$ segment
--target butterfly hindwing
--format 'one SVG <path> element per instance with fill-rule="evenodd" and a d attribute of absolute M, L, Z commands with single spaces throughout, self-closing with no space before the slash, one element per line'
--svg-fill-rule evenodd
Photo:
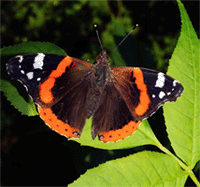
<path fill-rule="evenodd" d="M 117 141 L 131 135 L 132 133 L 136 131 L 141 121 L 137 121 L 132 115 L 126 103 L 118 89 L 115 86 L 113 82 L 112 82 L 108 84 L 107 84 L 103 93 L 102 93 L 99 105 L 93 116 L 92 135 L 94 139 L 97 134 L 98 134 L 101 141 L 105 142 L 116 141 Z"/>
<path fill-rule="evenodd" d="M 44 108 L 38 107 L 39 111 L 39 113 L 42 118 L 50 128 L 54 130 L 60 134 L 65 136 L 69 138 L 73 137 L 78 138 L 80 137 L 82 130 L 85 124 L 85 120 L 87 116 L 87 110 L 86 106 L 87 97 L 90 86 L 89 82 L 85 79 L 83 79 L 80 83 L 70 89 L 69 90 L 64 97 L 57 102 L 52 106 L 48 108 Z"/>

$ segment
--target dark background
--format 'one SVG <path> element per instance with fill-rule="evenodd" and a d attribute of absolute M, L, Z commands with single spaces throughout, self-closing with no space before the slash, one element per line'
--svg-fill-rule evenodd
<path fill-rule="evenodd" d="M 122 51 L 129 52 L 130 41 L 135 41 L 138 46 L 136 55 L 133 61 L 126 64 L 137 65 L 150 68 L 161 71 L 166 72 L 168 62 L 174 50 L 181 29 L 180 15 L 176 1 L 120 1 L 116 2 L 106 1 L 48 1 L 1 1 L 1 48 L 24 42 L 33 41 L 47 41 L 55 44 L 64 49 L 68 55 L 86 60 L 90 59 L 92 62 L 101 50 L 93 25 L 97 23 L 99 33 L 104 47 L 110 52 L 114 49 L 109 49 L 109 37 L 114 36 L 116 43 L 119 43 L 112 20 L 118 20 L 120 26 L 128 33 L 137 22 L 140 26 L 137 32 L 129 37 L 119 48 Z M 96 149 L 89 147 L 82 147 L 77 142 L 70 141 L 49 129 L 38 116 L 32 117 L 22 116 L 6 99 L 2 93 L 1 98 L 1 148 L 1 185 L 4 186 L 8 185 L 12 186 L 31 185 L 61 185 L 65 186 L 72 182 L 89 169 L 114 158 L 118 158 L 146 149 L 160 151 L 151 146 L 147 146 L 126 150 L 109 151 Z M 156 135 L 162 144 L 172 151 L 165 129 L 164 120 L 162 114 L 162 109 L 148 119 Z M 199 1 L 182 1 L 189 15 L 197 34 L 199 33 Z M 194 185 L 189 178 L 186 185 L 189 186 Z M 194 171 L 198 176 L 198 165 Z"/>

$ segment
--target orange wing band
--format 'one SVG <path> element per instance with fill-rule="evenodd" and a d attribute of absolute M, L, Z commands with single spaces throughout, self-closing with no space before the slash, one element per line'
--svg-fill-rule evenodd
<path fill-rule="evenodd" d="M 125 139 L 127 137 L 131 135 L 136 131 L 139 126 L 141 122 L 142 121 L 138 121 L 137 124 L 135 121 L 131 121 L 121 129 L 115 130 L 110 131 L 102 133 L 99 134 L 100 140 L 105 143 L 110 142 L 115 142 L 119 140 Z"/>
<path fill-rule="evenodd" d="M 53 95 L 51 91 L 51 90 L 53 87 L 55 83 L 56 79 L 56 78 L 60 77 L 64 72 L 65 74 L 66 67 L 70 66 L 72 62 L 72 58 L 68 56 L 64 58 L 59 64 L 56 70 L 53 70 L 51 74 L 49 76 L 47 80 L 43 82 L 40 86 L 40 93 L 39 91 L 40 99 L 46 104 L 51 104 L 53 101 Z"/>
<path fill-rule="evenodd" d="M 145 83 L 144 82 L 143 74 L 140 68 L 135 68 L 134 70 L 134 74 L 132 75 L 136 78 L 135 82 L 137 86 L 137 87 L 140 91 L 140 96 L 139 98 L 140 102 L 135 109 L 135 113 L 140 116 L 141 116 L 148 110 L 150 102 L 151 102 L 147 92 L 147 87 Z"/>
<path fill-rule="evenodd" d="M 58 119 L 56 115 L 52 112 L 51 108 L 45 108 L 45 109 L 38 106 L 39 115 L 50 128 L 60 134 L 65 136 L 69 138 L 79 138 L 80 136 L 80 131 L 72 127 L 68 124 Z"/>

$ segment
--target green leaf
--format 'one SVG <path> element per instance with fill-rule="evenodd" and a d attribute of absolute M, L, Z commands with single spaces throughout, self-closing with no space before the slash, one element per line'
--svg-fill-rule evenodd
<path fill-rule="evenodd" d="M 17 109 L 24 115 L 32 116 L 37 115 L 37 113 L 34 102 L 28 97 L 27 96 L 25 89 L 22 87 L 20 83 L 14 80 L 11 80 L 7 74 L 5 66 L 6 62 L 11 58 L 17 55 L 22 54 L 41 53 L 39 52 L 46 53 L 50 53 L 57 54 L 66 55 L 66 54 L 62 49 L 55 45 L 47 42 L 29 42 L 25 43 L 22 43 L 14 46 L 6 47 L 2 49 L 1 50 L 1 62 L 2 60 L 1 67 L 2 71 L 1 86 L 1 90 L 14 107 Z"/>
<path fill-rule="evenodd" d="M 199 54 L 200 44 L 194 29 L 187 13 L 182 3 L 178 0 L 179 9 L 180 9 L 182 25 L 181 32 L 177 45 L 171 59 L 168 71 L 168 75 L 172 76 L 182 83 L 184 88 L 184 92 L 182 96 L 174 103 L 167 103 L 164 107 L 164 113 L 167 129 L 168 134 L 173 148 L 176 154 L 192 169 L 200 158 L 200 67 Z"/>
<path fill-rule="evenodd" d="M 95 168 L 89 170 L 76 181 L 69 185 L 70 187 L 77 186 L 183 186 L 187 178 L 186 172 L 181 169 L 177 161 L 176 161 L 171 157 L 167 155 L 161 153 L 146 151 L 138 153 L 122 158 L 107 162 Z"/>
<path fill-rule="evenodd" d="M 1 80 L 1 90 L 14 107 L 20 111 L 23 115 L 33 116 L 38 115 L 35 105 L 31 98 L 29 97 L 26 99 L 25 99 L 20 95 L 15 86 L 12 85 L 9 81 L 5 80 Z M 21 85 L 18 86 L 22 87 Z"/>
<path fill-rule="evenodd" d="M 2 57 L 10 56 L 13 57 L 20 54 L 26 54 L 41 53 L 58 54 L 62 55 L 66 55 L 66 52 L 64 50 L 57 46 L 51 43 L 47 42 L 25 42 L 27 43 L 22 43 L 14 46 L 6 47 L 2 49 L 1 48 L 1 53 Z"/>

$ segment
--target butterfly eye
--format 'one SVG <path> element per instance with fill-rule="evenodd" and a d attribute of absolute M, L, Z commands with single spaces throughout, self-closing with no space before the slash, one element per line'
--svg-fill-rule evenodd
<path fill-rule="evenodd" d="M 101 61 L 103 57 L 101 56 L 103 55 L 98 55 L 100 56 L 97 56 L 96 60 L 99 61 Z"/>

